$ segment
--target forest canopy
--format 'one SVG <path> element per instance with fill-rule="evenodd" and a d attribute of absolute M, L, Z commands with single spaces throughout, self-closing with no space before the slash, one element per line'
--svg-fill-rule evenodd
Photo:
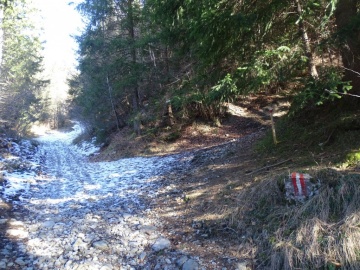
<path fill-rule="evenodd" d="M 76 105 L 97 130 L 107 130 L 132 125 L 136 133 L 140 134 L 142 126 L 157 126 L 163 124 L 164 115 L 172 117 L 164 123 L 170 125 L 177 119 L 199 117 L 211 120 L 221 116 L 223 103 L 245 95 L 262 92 L 294 95 L 293 111 L 333 101 L 345 93 L 359 94 L 359 41 L 359 3 L 354 0 L 316 0 L 308 1 L 296 0 L 286 1 L 272 0 L 266 1 L 172 0 L 149 0 L 145 1 L 129 0 L 116 1 L 106 0 L 87 0 L 76 7 L 87 20 L 86 31 L 77 39 L 80 47 L 79 74 L 70 80 L 71 92 Z"/>
<path fill-rule="evenodd" d="M 216 122 L 224 113 L 223 104 L 247 95 L 274 94 L 289 96 L 292 102 L 291 113 L 295 114 L 302 109 L 332 104 L 348 94 L 358 96 L 360 92 L 359 29 L 360 25 L 359 4 L 357 0 L 294 0 L 288 1 L 270 0 L 266 1 L 174 0 L 84 0 L 76 7 L 87 23 L 82 34 L 76 38 L 79 46 L 78 57 L 78 72 L 69 79 L 73 115 L 86 121 L 97 134 L 130 126 L 136 134 L 141 134 L 142 130 L 172 125 L 178 121 L 186 121 L 199 118 Z M 12 122 L 20 127 L 31 121 L 50 117 L 46 111 L 46 98 L 41 97 L 41 92 L 48 82 L 37 76 L 42 70 L 41 44 L 38 32 L 31 23 L 32 11 L 26 0 L 0 1 L 2 34 L 1 63 L 1 119 Z M 360 98 L 349 98 L 346 109 L 357 108 Z"/>

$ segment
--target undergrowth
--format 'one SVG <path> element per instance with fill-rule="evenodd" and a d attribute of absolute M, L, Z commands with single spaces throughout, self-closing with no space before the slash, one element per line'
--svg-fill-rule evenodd
<path fill-rule="evenodd" d="M 257 150 L 265 160 L 271 158 L 277 160 L 292 159 L 292 167 L 299 171 L 307 170 L 314 178 L 320 180 L 321 186 L 318 194 L 303 203 L 291 203 L 285 200 L 283 181 L 289 178 L 287 174 L 255 181 L 251 187 L 238 194 L 238 200 L 243 203 L 229 216 L 230 224 L 240 232 L 252 232 L 251 236 L 245 233 L 247 245 L 256 250 L 254 257 L 260 270 L 261 269 L 360 269 L 360 126 L 360 111 L 344 112 L 335 109 L 324 111 L 319 108 L 312 111 L 307 111 L 294 117 L 286 117 L 277 121 L 276 127 L 279 143 L 275 146 L 270 132 L 262 141 L 257 144 Z"/>
<path fill-rule="evenodd" d="M 360 174 L 349 174 L 330 169 L 322 169 L 308 172 L 322 183 L 318 194 L 303 203 L 290 203 L 285 200 L 285 195 L 280 184 L 288 175 L 282 175 L 256 183 L 250 188 L 239 193 L 238 198 L 242 203 L 230 216 L 230 224 L 240 232 L 252 232 L 247 234 L 244 241 L 255 246 L 257 251 L 254 257 L 260 269 L 336 269 L 340 267 L 344 269 L 360 269 L 360 244 L 358 240 L 360 236 Z"/>
<path fill-rule="evenodd" d="M 285 158 L 291 158 L 297 165 L 306 166 L 323 165 L 330 166 L 347 167 L 356 165 L 360 159 L 360 111 L 348 113 L 340 113 L 336 110 L 325 112 L 319 109 L 307 115 L 305 113 L 296 117 L 285 117 L 277 122 L 276 129 L 279 143 L 276 145 L 273 144 L 272 136 L 270 132 L 262 141 L 257 144 L 257 150 L 265 156 L 273 156 Z"/>

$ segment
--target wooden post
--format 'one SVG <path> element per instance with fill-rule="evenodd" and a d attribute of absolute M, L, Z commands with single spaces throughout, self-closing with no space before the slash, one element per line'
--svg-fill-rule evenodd
<path fill-rule="evenodd" d="M 273 108 L 270 112 L 271 123 L 272 129 L 273 140 L 275 145 L 278 143 L 276 136 L 275 123 L 274 124 L 273 113 Z"/>
<path fill-rule="evenodd" d="M 265 107 L 265 108 L 269 113 L 271 121 L 272 134 L 274 143 L 276 145 L 278 143 L 276 135 L 275 123 L 274 122 L 273 114 L 275 110 L 276 107 L 273 103 L 272 105 Z"/>

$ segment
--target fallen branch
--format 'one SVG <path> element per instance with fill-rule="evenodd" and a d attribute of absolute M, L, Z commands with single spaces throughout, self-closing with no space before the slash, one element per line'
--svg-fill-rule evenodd
<path fill-rule="evenodd" d="M 292 161 L 291 159 L 287 159 L 287 160 L 282 161 L 275 164 L 269 165 L 266 166 L 251 172 L 245 174 L 248 175 L 259 172 L 260 171 L 265 170 L 270 168 L 275 167 L 279 165 L 283 164 L 287 162 Z"/>

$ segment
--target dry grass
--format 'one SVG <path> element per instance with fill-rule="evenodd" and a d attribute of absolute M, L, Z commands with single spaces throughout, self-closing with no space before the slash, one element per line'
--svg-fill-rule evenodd
<path fill-rule="evenodd" d="M 230 223 L 236 230 L 244 235 L 244 242 L 253 242 L 251 249 L 256 245 L 257 253 L 254 257 L 260 269 L 335 269 L 339 268 L 346 269 L 360 269 L 360 174 L 343 174 L 331 169 L 323 169 L 316 171 L 311 171 L 312 175 L 321 180 L 321 187 L 319 193 L 302 204 L 290 204 L 284 198 L 284 193 L 281 183 L 285 175 L 275 177 L 259 181 L 252 186 L 241 191 L 238 196 L 238 200 L 243 203 L 229 216 Z"/>

